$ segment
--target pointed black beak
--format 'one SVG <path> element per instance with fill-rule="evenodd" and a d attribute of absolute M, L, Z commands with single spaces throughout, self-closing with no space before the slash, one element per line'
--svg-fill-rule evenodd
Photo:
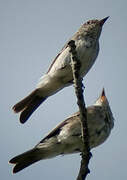
<path fill-rule="evenodd" d="M 100 97 L 103 102 L 107 101 L 106 100 L 106 97 L 104 87 L 103 89 Z"/>
<path fill-rule="evenodd" d="M 101 97 L 105 97 L 105 92 L 104 87 L 102 90 Z"/>
<path fill-rule="evenodd" d="M 109 16 L 101 20 L 100 21 L 100 25 L 103 26 L 103 25 L 109 17 Z"/>

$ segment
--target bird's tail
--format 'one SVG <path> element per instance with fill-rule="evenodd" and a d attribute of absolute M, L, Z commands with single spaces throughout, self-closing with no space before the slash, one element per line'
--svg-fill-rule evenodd
<path fill-rule="evenodd" d="M 27 167 L 40 160 L 37 155 L 38 153 L 37 149 L 34 149 L 30 150 L 13 158 L 8 162 L 15 165 L 13 169 L 13 173 L 16 173 Z"/>
<path fill-rule="evenodd" d="M 17 113 L 21 112 L 20 117 L 20 121 L 21 123 L 25 123 L 31 115 L 39 106 L 43 101 L 45 101 L 46 98 L 40 97 L 37 92 L 38 92 L 38 89 L 35 90 L 22 100 L 16 104 L 14 105 L 12 109 L 13 109 L 15 113 Z"/>
<path fill-rule="evenodd" d="M 46 159 L 52 158 L 58 155 L 60 155 L 60 149 L 58 144 L 52 144 L 48 146 L 46 145 L 43 146 L 43 143 L 40 148 L 36 148 L 36 147 L 28 151 L 13 158 L 8 162 L 15 165 L 13 169 L 13 173 L 16 173 L 31 165 L 36 162 L 41 160 Z"/>

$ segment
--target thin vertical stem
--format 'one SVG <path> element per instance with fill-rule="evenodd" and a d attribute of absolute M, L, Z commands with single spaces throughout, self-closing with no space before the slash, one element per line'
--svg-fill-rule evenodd
<path fill-rule="evenodd" d="M 77 179 L 78 180 L 85 180 L 89 172 L 90 174 L 90 171 L 88 167 L 89 161 L 91 157 L 90 149 L 89 144 L 89 135 L 87 121 L 87 110 L 86 110 L 84 98 L 83 93 L 84 90 L 83 89 L 84 87 L 82 82 L 82 78 L 80 76 L 80 69 L 81 65 L 80 61 L 77 56 L 76 48 L 75 43 L 72 39 L 68 44 L 69 48 L 70 46 L 71 59 L 71 63 L 73 76 L 75 91 L 75 93 L 77 97 L 77 103 L 79 107 L 80 117 L 81 123 L 82 139 L 83 143 L 83 147 L 81 155 L 82 159 L 81 158 L 81 163 L 79 173 Z"/>

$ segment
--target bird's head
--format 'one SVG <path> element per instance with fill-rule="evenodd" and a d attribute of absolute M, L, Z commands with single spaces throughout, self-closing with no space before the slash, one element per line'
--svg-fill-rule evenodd
<path fill-rule="evenodd" d="M 104 24 L 109 17 L 109 16 L 105 18 L 100 20 L 90 20 L 85 23 L 81 26 L 82 31 L 86 32 L 85 33 L 85 35 L 92 36 L 96 37 L 98 39 L 101 33 L 102 28 Z"/>
<path fill-rule="evenodd" d="M 102 108 L 103 112 L 105 113 L 108 121 L 112 129 L 114 125 L 114 119 L 113 114 L 110 107 L 107 97 L 106 97 L 104 88 L 103 88 L 102 92 L 98 99 L 96 101 L 94 105 L 97 106 L 103 107 Z"/>

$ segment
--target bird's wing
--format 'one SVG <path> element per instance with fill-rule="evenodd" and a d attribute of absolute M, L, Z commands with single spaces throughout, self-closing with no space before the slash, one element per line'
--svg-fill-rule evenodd
<path fill-rule="evenodd" d="M 50 138 L 58 134 L 59 134 L 60 131 L 63 126 L 67 124 L 69 119 L 67 119 L 61 123 L 57 126 L 46 136 L 35 146 L 38 146 L 38 144 L 43 143 L 45 140 Z"/>
<path fill-rule="evenodd" d="M 47 72 L 48 73 L 51 69 L 58 58 L 64 50 L 68 47 L 68 43 L 71 39 L 70 38 L 67 42 L 58 54 L 53 61 L 50 66 Z M 63 66 L 62 67 L 63 69 Z"/>
<path fill-rule="evenodd" d="M 62 122 L 58 125 L 46 136 L 35 146 L 38 146 L 41 142 L 42 144 L 45 140 L 50 138 L 58 134 L 59 134 L 60 130 L 67 124 L 71 121 L 72 121 L 74 117 L 79 115 L 79 112 L 78 112 L 76 113 L 75 113 L 71 116 Z"/>

